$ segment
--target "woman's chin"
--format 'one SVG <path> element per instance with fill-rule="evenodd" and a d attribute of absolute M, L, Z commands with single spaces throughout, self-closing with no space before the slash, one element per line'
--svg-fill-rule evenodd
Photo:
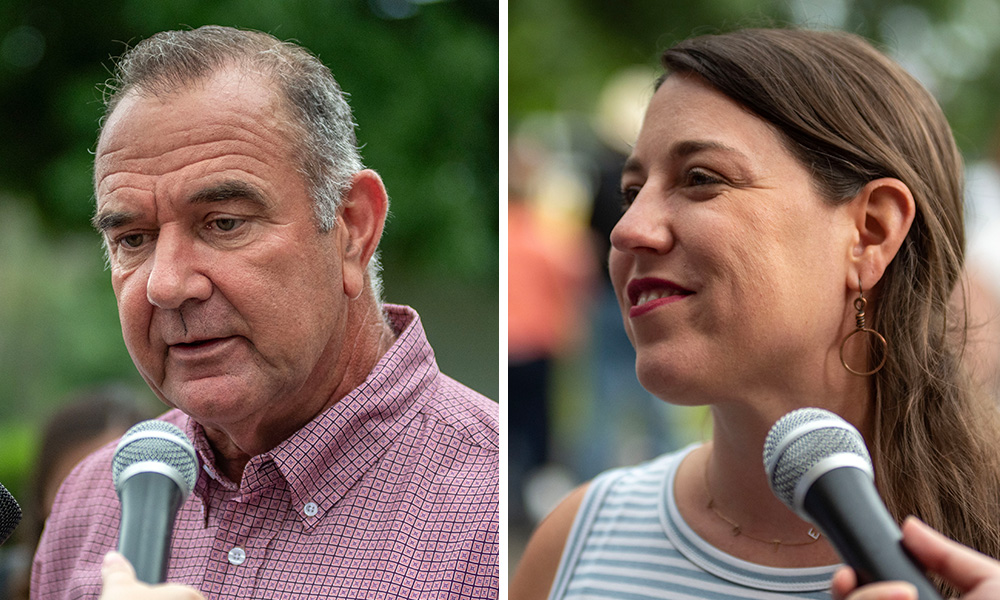
<path fill-rule="evenodd" d="M 643 367 L 641 360 L 637 365 L 637 374 L 640 384 L 652 395 L 671 404 L 682 406 L 700 406 L 708 403 L 709 395 L 703 373 L 686 373 L 664 368 L 662 363 L 651 365 L 648 369 Z"/>

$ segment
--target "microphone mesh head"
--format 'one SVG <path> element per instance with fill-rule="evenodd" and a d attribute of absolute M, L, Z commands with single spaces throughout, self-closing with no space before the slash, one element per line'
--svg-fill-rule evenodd
<path fill-rule="evenodd" d="M 145 462 L 159 462 L 177 473 L 175 479 L 182 489 L 185 498 L 194 487 L 198 473 L 198 462 L 193 446 L 181 429 L 167 422 L 156 420 L 148 420 L 139 423 L 128 430 L 121 439 L 115 452 L 112 463 L 112 476 L 116 491 L 120 491 L 123 484 L 135 471 L 123 476 L 129 467 Z"/>
<path fill-rule="evenodd" d="M 0 544 L 3 544 L 11 535 L 21 519 L 22 515 L 22 511 L 15 499 L 4 486 L 0 483 Z"/>
<path fill-rule="evenodd" d="M 795 494 L 799 482 L 812 468 L 825 459 L 838 455 L 849 455 L 854 461 L 853 466 L 857 466 L 858 461 L 866 465 L 868 472 L 872 472 L 870 456 L 861 434 L 849 423 L 834 413 L 816 408 L 805 408 L 788 413 L 773 425 L 765 441 L 763 457 L 771 489 L 780 500 L 794 510 L 798 511 Z"/>

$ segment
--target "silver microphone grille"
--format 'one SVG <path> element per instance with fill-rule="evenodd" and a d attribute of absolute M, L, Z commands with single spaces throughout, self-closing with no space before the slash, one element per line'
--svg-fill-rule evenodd
<path fill-rule="evenodd" d="M 12 533 L 22 518 L 22 511 L 15 499 L 4 486 L 0 483 L 0 544 L 4 543 Z"/>
<path fill-rule="evenodd" d="M 832 412 L 815 408 L 803 408 L 788 413 L 774 424 L 767 436 L 764 447 L 763 458 L 771 489 L 780 500 L 798 513 L 802 514 L 801 503 L 810 483 L 833 467 L 850 466 L 862 469 L 872 476 L 871 460 L 862 436 L 851 424 Z"/>
<path fill-rule="evenodd" d="M 120 493 L 121 487 L 129 477 L 137 473 L 151 471 L 160 472 L 174 479 L 181 488 L 185 498 L 192 490 L 198 477 L 198 463 L 195 451 L 190 441 L 181 429 L 167 422 L 156 420 L 148 420 L 137 424 L 128 430 L 121 439 L 114 454 L 112 465 L 112 477 L 116 490 Z"/>

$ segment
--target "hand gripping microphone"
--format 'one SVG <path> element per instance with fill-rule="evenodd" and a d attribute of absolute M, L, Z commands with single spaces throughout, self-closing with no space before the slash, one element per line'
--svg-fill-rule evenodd
<path fill-rule="evenodd" d="M 919 600 L 940 600 L 940 595 L 924 575 L 921 568 L 902 546 L 902 534 L 876 491 L 871 460 L 861 434 L 852 426 L 836 414 L 816 408 L 805 408 L 788 413 L 774 424 L 766 439 L 763 456 L 770 487 L 776 496 L 802 518 L 817 525 L 832 543 L 844 561 L 856 571 L 860 584 L 878 581 L 900 580 L 909 582 L 917 588 Z"/>
<path fill-rule="evenodd" d="M 118 549 L 133 565 L 139 580 L 148 583 L 164 582 L 169 561 L 171 536 L 177 511 L 191 492 L 197 479 L 198 463 L 193 446 L 184 433 L 174 425 L 162 421 L 148 420 L 134 426 L 121 438 L 112 460 L 112 478 L 121 503 L 122 510 Z"/>
<path fill-rule="evenodd" d="M 3 544 L 10 536 L 18 524 L 22 517 L 22 512 L 16 500 L 4 486 L 0 483 L 0 544 Z"/>

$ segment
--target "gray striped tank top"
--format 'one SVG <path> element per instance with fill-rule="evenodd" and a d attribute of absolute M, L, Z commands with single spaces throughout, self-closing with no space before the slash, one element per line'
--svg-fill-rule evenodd
<path fill-rule="evenodd" d="M 680 517 L 672 492 L 675 473 L 683 457 L 696 446 L 692 446 L 677 453 L 666 455 L 642 465 L 610 471 L 597 477 L 589 487 L 571 530 L 550 595 L 550 600 L 696 600 L 749 599 L 770 600 L 807 599 L 829 599 L 829 582 L 838 565 L 822 567 L 789 569 L 760 566 L 721 552 L 700 538 Z"/>

